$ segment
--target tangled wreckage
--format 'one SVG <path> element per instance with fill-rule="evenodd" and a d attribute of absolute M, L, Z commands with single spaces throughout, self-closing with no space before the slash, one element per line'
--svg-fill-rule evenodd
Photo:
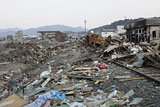
<path fill-rule="evenodd" d="M 160 105 L 160 89 L 159 85 L 160 81 L 160 45 L 159 38 L 149 41 L 143 41 L 142 39 L 138 42 L 130 41 L 129 38 L 119 37 L 121 38 L 113 37 L 102 37 L 101 35 L 93 34 L 87 34 L 87 35 L 78 40 L 70 40 L 62 42 L 57 41 L 54 39 L 43 38 L 43 40 L 34 40 L 27 42 L 19 43 L 17 42 L 1 43 L 0 47 L 4 50 L 0 52 L 0 100 L 0 107 L 138 107 L 156 107 Z M 136 38 L 131 40 L 137 40 Z"/>

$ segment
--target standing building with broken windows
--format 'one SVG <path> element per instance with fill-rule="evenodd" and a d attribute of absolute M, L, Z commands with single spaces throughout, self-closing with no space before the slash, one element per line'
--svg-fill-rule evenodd
<path fill-rule="evenodd" d="M 160 18 L 150 18 L 146 19 L 142 19 L 134 23 L 131 23 L 125 26 L 126 31 L 127 29 L 126 36 L 129 42 L 139 43 L 140 42 L 146 42 L 150 43 L 152 41 L 158 40 L 160 37 Z"/>
<path fill-rule="evenodd" d="M 59 31 L 37 31 L 37 35 L 39 38 L 52 40 L 53 39 L 60 42 L 64 42 L 66 40 L 67 36 L 66 34 Z"/>

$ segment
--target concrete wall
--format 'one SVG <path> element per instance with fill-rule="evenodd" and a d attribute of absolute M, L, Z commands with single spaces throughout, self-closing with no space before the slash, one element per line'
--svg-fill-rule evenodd
<path fill-rule="evenodd" d="M 137 43 L 142 42 L 149 42 L 153 40 L 158 39 L 160 38 L 160 26 L 148 26 L 146 27 L 136 28 L 132 29 L 128 29 L 127 32 L 127 37 L 129 40 L 129 41 Z M 156 37 L 153 36 L 156 35 Z"/>
<path fill-rule="evenodd" d="M 150 29 L 150 39 L 152 40 L 160 38 L 160 26 L 152 26 L 148 29 Z M 155 30 L 156 34 L 156 38 L 153 37 L 153 33 Z"/>
<path fill-rule="evenodd" d="M 63 42 L 64 41 L 66 37 L 65 34 L 59 31 L 40 31 L 42 32 L 37 32 L 37 36 L 43 39 L 46 39 L 44 38 L 49 39 L 55 39 L 56 41 Z"/>
<path fill-rule="evenodd" d="M 118 34 L 122 34 L 126 32 L 125 28 L 124 30 L 124 25 L 118 25 L 117 28 L 117 32 Z"/>

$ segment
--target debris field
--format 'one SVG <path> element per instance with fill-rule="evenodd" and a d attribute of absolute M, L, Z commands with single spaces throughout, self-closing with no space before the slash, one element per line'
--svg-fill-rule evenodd
<path fill-rule="evenodd" d="M 0 43 L 1 50 L 0 55 L 0 107 L 71 107 L 158 107 L 160 104 L 160 85 L 159 87 L 160 79 L 160 51 L 159 44 L 142 42 L 139 44 L 130 43 L 125 41 L 124 38 L 110 38 L 112 37 L 105 38 L 95 34 L 89 34 L 78 40 L 70 40 L 63 42 L 44 40 L 34 40 L 27 42 L 14 42 Z"/>

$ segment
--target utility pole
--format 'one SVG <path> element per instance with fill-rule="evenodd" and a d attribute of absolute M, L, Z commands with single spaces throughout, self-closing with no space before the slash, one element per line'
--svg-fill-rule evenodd
<path fill-rule="evenodd" d="M 86 26 L 87 20 L 84 20 L 85 28 L 85 34 L 86 32 Z"/>
<path fill-rule="evenodd" d="M 126 16 L 124 16 L 125 25 L 124 23 L 125 26 L 126 24 Z"/>

